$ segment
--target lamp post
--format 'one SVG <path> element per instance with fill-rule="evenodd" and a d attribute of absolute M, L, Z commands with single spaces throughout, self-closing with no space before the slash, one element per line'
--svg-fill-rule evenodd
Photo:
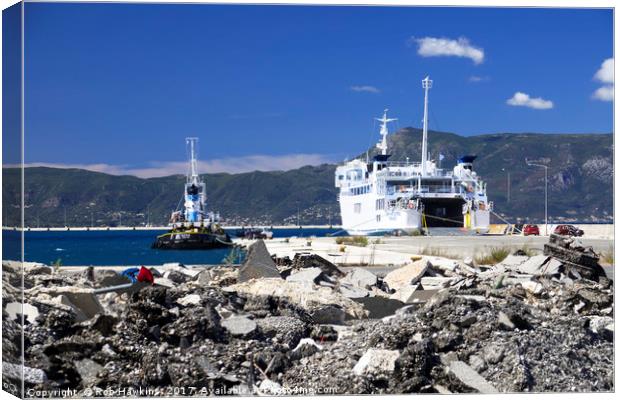
<path fill-rule="evenodd" d="M 526 164 L 529 166 L 535 166 L 544 168 L 545 172 L 545 237 L 548 233 L 548 183 L 547 185 L 548 179 L 548 165 L 538 164 L 530 162 L 526 159 Z"/>
<path fill-rule="evenodd" d="M 502 171 L 508 172 L 507 173 L 507 203 L 510 203 L 510 172 L 508 171 L 504 168 L 502 168 Z"/>

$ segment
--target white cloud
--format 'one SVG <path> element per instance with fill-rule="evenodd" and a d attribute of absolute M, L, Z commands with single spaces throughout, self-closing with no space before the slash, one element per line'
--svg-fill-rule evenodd
<path fill-rule="evenodd" d="M 603 83 L 609 83 L 614 84 L 614 58 L 609 58 L 604 61 L 599 69 L 594 76 L 594 80 L 595 79 Z"/>
<path fill-rule="evenodd" d="M 477 76 L 473 75 L 475 76 L 470 76 L 468 80 L 469 80 L 469 82 L 477 83 L 479 82 L 488 81 L 490 78 L 487 76 Z"/>
<path fill-rule="evenodd" d="M 355 85 L 350 87 L 350 90 L 356 92 L 361 92 L 376 93 L 380 93 L 380 91 L 377 87 L 368 85 Z"/>
<path fill-rule="evenodd" d="M 592 95 L 593 98 L 598 100 L 605 101 L 613 101 L 614 95 L 614 60 L 615 59 L 611 58 L 604 60 L 604 61 L 598 71 L 594 74 L 594 79 L 603 83 L 604 85 L 596 90 Z"/>
<path fill-rule="evenodd" d="M 534 99 L 527 94 L 522 92 L 516 92 L 513 97 L 507 100 L 507 104 L 514 106 L 522 106 L 531 108 L 536 109 L 549 109 L 553 108 L 553 102 L 539 97 Z"/>
<path fill-rule="evenodd" d="M 328 156 L 320 154 L 290 154 L 277 156 L 263 155 L 252 155 L 233 158 L 225 158 L 198 162 L 199 171 L 206 173 L 216 173 L 220 172 L 237 173 L 256 171 L 270 171 L 295 169 L 303 166 L 330 163 L 335 161 Z M 25 164 L 25 167 L 77 168 L 114 175 L 131 175 L 143 178 L 160 177 L 187 173 L 187 161 L 172 161 L 170 162 L 151 162 L 145 167 L 138 167 L 129 165 L 95 164 L 79 164 L 47 163 L 41 162 Z M 20 165 L 4 165 L 8 167 L 16 167 Z"/>
<path fill-rule="evenodd" d="M 607 85 L 599 88 L 593 93 L 592 97 L 595 99 L 603 101 L 613 101 L 614 97 L 614 85 Z"/>
<path fill-rule="evenodd" d="M 418 54 L 424 57 L 445 56 L 450 56 L 470 58 L 475 64 L 481 64 L 484 60 L 484 50 L 481 48 L 472 46 L 466 37 L 462 37 L 456 40 L 445 38 L 436 38 L 432 37 L 416 38 L 413 37 L 409 40 L 418 44 Z"/>

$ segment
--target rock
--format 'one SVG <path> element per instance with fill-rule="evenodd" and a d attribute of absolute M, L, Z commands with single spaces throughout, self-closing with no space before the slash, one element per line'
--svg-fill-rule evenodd
<path fill-rule="evenodd" d="M 281 385 L 269 379 L 264 379 L 261 383 L 258 389 L 264 395 L 269 395 L 273 396 L 285 394 Z"/>
<path fill-rule="evenodd" d="M 185 296 L 176 300 L 176 302 L 184 306 L 195 305 L 200 305 L 201 301 L 201 299 L 200 295 L 196 294 L 189 294 Z"/>
<path fill-rule="evenodd" d="M 245 336 L 253 332 L 257 329 L 257 325 L 255 321 L 243 316 L 234 316 L 221 321 L 221 325 L 234 336 Z"/>
<path fill-rule="evenodd" d="M 37 324 L 36 320 L 39 315 L 39 311 L 36 307 L 26 303 L 14 302 L 6 304 L 4 308 L 12 320 L 19 321 L 21 324 L 21 315 L 24 315 L 24 320 L 31 324 Z"/>
<path fill-rule="evenodd" d="M 378 279 L 376 275 L 369 271 L 363 268 L 356 268 L 348 273 L 341 281 L 342 282 L 355 286 L 366 289 L 370 289 L 372 286 L 376 286 Z"/>
<path fill-rule="evenodd" d="M 280 274 L 272 258 L 271 257 L 263 240 L 258 240 L 249 247 L 246 257 L 246 259 L 239 271 L 238 282 L 243 283 L 252 279 L 263 278 L 281 278 Z"/>
<path fill-rule="evenodd" d="M 498 315 L 498 323 L 503 327 L 508 330 L 513 330 L 517 328 L 523 330 L 531 329 L 532 328 L 528 321 L 521 316 L 513 312 L 507 311 L 500 311 Z"/>
<path fill-rule="evenodd" d="M 528 280 L 529 281 L 522 282 L 521 285 L 524 289 L 533 294 L 537 295 L 542 293 L 544 289 L 543 285 L 539 282 Z"/>
<path fill-rule="evenodd" d="M 614 321 L 612 317 L 608 317 L 590 316 L 589 327 L 593 332 L 598 334 L 606 340 L 613 341 L 614 333 Z"/>
<path fill-rule="evenodd" d="M 313 322 L 317 324 L 328 324 L 343 325 L 347 316 L 345 312 L 341 307 L 335 305 L 331 305 L 322 305 L 312 308 L 309 313 L 312 318 Z"/>
<path fill-rule="evenodd" d="M 299 270 L 294 272 L 286 278 L 286 281 L 293 282 L 297 282 L 303 284 L 303 285 L 311 288 L 313 284 L 317 284 L 322 273 L 321 269 L 313 267 L 314 268 L 308 268 Z"/>
<path fill-rule="evenodd" d="M 24 366 L 4 361 L 2 361 L 2 368 L 3 378 L 9 378 L 16 381 L 22 381 L 22 369 L 24 382 L 34 384 L 41 384 L 47 381 L 46 373 L 42 370 L 37 368 L 32 368 L 28 366 Z"/>
<path fill-rule="evenodd" d="M 484 360 L 491 364 L 496 364 L 500 362 L 504 359 L 504 350 L 502 346 L 492 344 L 492 345 L 485 347 L 483 354 Z"/>
<path fill-rule="evenodd" d="M 103 368 L 101 365 L 91 359 L 85 358 L 74 362 L 76 369 L 80 376 L 84 385 L 88 385 L 93 383 L 97 379 L 97 375 Z"/>
<path fill-rule="evenodd" d="M 395 350 L 388 350 L 371 348 L 367 350 L 363 356 L 359 360 L 353 369 L 353 373 L 359 376 L 386 373 L 392 373 L 395 368 L 395 364 L 400 355 L 399 351 Z"/>
<path fill-rule="evenodd" d="M 174 270 L 168 270 L 163 273 L 163 277 L 176 284 L 182 284 L 190 280 L 190 277 L 178 271 Z"/>
<path fill-rule="evenodd" d="M 292 351 L 291 356 L 294 359 L 298 360 L 303 358 L 308 357 L 323 349 L 323 346 L 318 345 L 313 339 L 309 338 L 303 338 L 298 344 Z"/>
<path fill-rule="evenodd" d="M 426 259 L 422 259 L 395 270 L 387 274 L 383 280 L 391 290 L 397 290 L 404 286 L 412 285 L 418 282 L 429 268 L 430 264 Z"/>
<path fill-rule="evenodd" d="M 484 371 L 486 368 L 486 364 L 484 360 L 480 356 L 476 355 L 471 355 L 469 358 L 469 364 L 475 371 L 480 372 Z"/>
<path fill-rule="evenodd" d="M 484 394 L 491 393 L 498 393 L 498 390 L 468 365 L 461 361 L 454 361 L 449 364 L 449 370 L 464 384 Z"/>
<path fill-rule="evenodd" d="M 474 268 L 473 267 L 475 266 L 473 258 L 469 257 L 465 257 L 463 260 L 463 262 L 466 266 Z"/>

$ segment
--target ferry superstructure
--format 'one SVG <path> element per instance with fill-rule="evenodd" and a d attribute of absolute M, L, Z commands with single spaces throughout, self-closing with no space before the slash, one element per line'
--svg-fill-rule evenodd
<path fill-rule="evenodd" d="M 433 82 L 427 76 L 422 82 L 424 93 L 424 109 L 421 162 L 389 161 L 387 140 L 388 130 L 388 123 L 395 120 L 387 117 L 387 111 L 379 118 L 381 141 L 376 145 L 380 152 L 370 160 L 355 159 L 337 167 L 335 174 L 335 186 L 340 189 L 339 200 L 343 229 L 352 235 L 368 235 L 398 232 L 413 233 L 427 227 L 441 226 L 452 227 L 460 227 L 479 233 L 489 232 L 490 214 L 493 204 L 487 200 L 486 185 L 472 168 L 476 156 L 467 155 L 460 158 L 452 170 L 440 169 L 428 153 L 428 94 Z"/>

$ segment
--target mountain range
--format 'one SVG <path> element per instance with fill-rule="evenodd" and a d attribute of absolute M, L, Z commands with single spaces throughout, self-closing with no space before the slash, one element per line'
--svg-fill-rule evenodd
<path fill-rule="evenodd" d="M 548 210 L 550 222 L 613 222 L 613 134 L 561 134 L 505 133 L 464 136 L 445 132 L 429 131 L 429 147 L 431 158 L 439 160 L 442 168 L 452 168 L 461 155 L 477 155 L 473 168 L 488 184 L 488 195 L 497 214 L 512 222 L 542 222 L 544 218 L 545 169 L 526 165 L 526 159 L 548 166 Z M 84 170 L 40 167 L 25 168 L 25 226 L 111 226 L 163 225 L 167 223 L 171 211 L 179 207 L 185 178 L 181 175 L 145 179 L 132 176 L 118 176 Z M 207 183 L 209 209 L 218 210 L 228 225 L 325 224 L 340 224 L 334 176 L 336 165 L 325 164 L 286 171 L 258 171 L 235 174 L 220 173 L 202 175 Z M 393 161 L 418 161 L 421 157 L 421 129 L 402 128 L 387 138 Z M 3 226 L 16 226 L 19 222 L 20 171 L 16 168 L 3 168 Z M 372 157 L 378 150 L 371 148 L 359 157 Z"/>

